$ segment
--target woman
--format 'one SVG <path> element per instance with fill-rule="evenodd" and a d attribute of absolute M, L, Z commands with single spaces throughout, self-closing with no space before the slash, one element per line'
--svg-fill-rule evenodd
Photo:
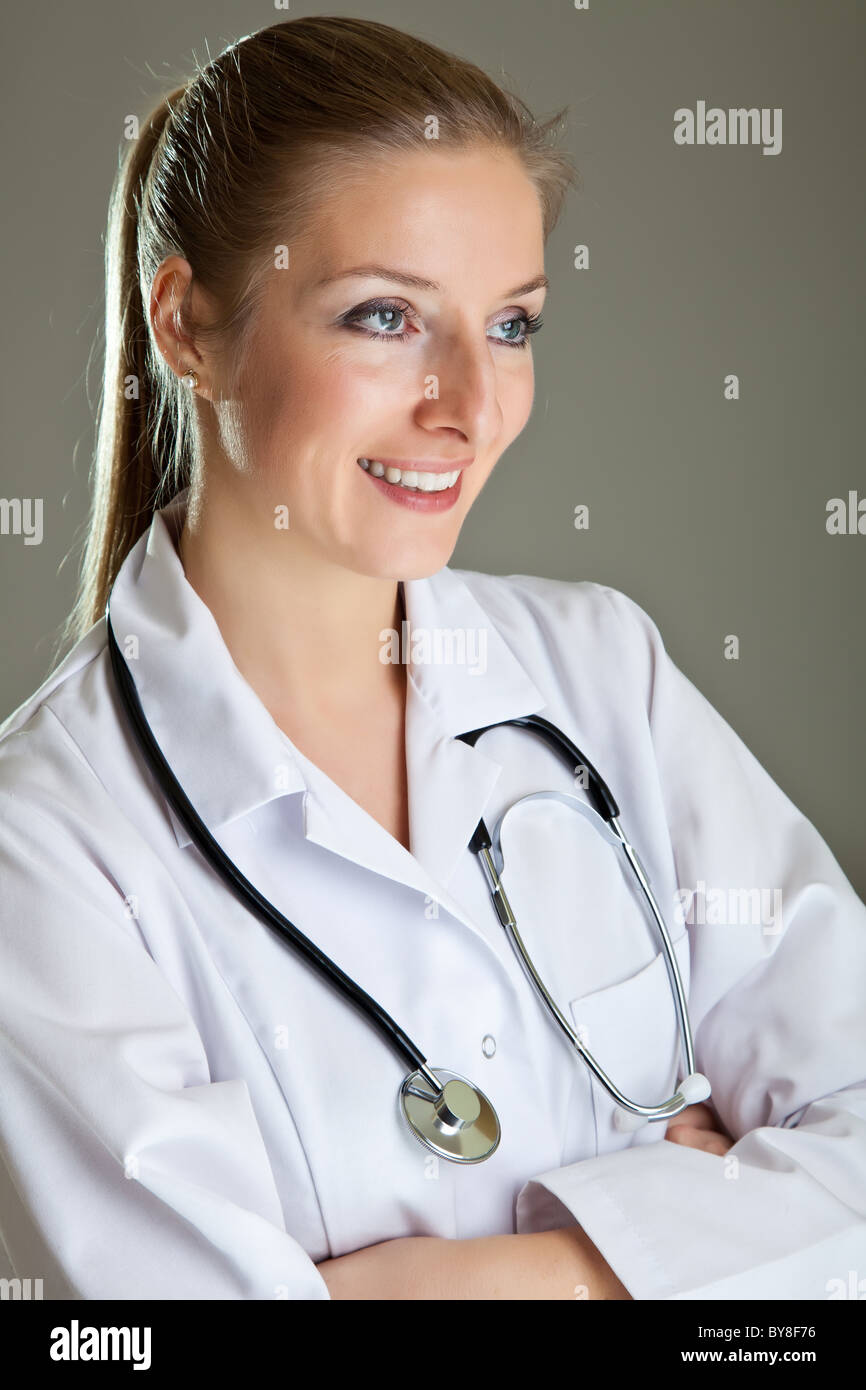
<path fill-rule="evenodd" d="M 547 287 L 542 252 L 574 172 L 524 106 L 471 65 L 401 32 L 362 20 L 313 17 L 276 25 L 235 44 L 159 107 L 128 154 L 113 197 L 107 251 L 106 371 L 91 525 L 68 657 L 3 727 L 0 754 L 3 969 L 0 973 L 3 1229 L 9 1277 L 42 1278 L 47 1298 L 488 1298 L 817 1297 L 863 1253 L 862 1193 L 866 1169 L 863 988 L 866 913 L 823 841 L 667 656 L 655 626 L 626 596 L 603 586 L 449 570 L 461 523 L 533 405 L 532 350 Z M 616 1126 L 616 1107 L 547 1016 L 502 931 L 469 838 L 541 787 L 585 798 L 585 779 L 528 730 L 505 724 L 469 746 L 461 733 L 535 713 L 553 720 L 599 765 L 665 908 L 686 903 L 671 934 L 690 1002 L 698 1068 L 711 1079 L 714 1100 L 629 1133 Z M 661 1102 L 680 1076 L 674 1006 L 660 945 L 609 847 L 560 800 L 524 804 L 502 831 L 507 888 L 524 936 L 571 1024 L 628 1097 Z M 205 826 L 259 891 L 432 1052 L 428 1060 L 474 1082 L 498 1109 L 502 1141 L 483 1163 L 448 1163 L 416 1140 L 395 1103 L 406 1068 L 344 998 L 227 891 L 159 790 L 123 714 L 106 642 L 108 597 L 113 631 L 159 746 Z M 690 910 L 699 887 L 782 892 L 784 913 L 740 922 Z"/>

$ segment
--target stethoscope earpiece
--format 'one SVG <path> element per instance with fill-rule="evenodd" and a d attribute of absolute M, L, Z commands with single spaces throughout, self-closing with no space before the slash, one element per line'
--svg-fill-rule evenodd
<path fill-rule="evenodd" d="M 711 1094 L 711 1084 L 705 1074 L 694 1072 L 682 1079 L 678 1089 L 687 1105 L 699 1103 L 709 1098 Z"/>
<path fill-rule="evenodd" d="M 699 1103 L 709 1098 L 711 1091 L 711 1086 L 707 1076 L 694 1071 L 684 1078 L 678 1086 L 677 1095 L 683 1104 L 671 1105 L 668 1118 L 672 1118 L 688 1106 Z M 614 1113 L 613 1121 L 616 1131 L 627 1133 L 635 1131 L 650 1121 L 650 1117 L 642 1114 L 637 1114 L 619 1105 Z"/>

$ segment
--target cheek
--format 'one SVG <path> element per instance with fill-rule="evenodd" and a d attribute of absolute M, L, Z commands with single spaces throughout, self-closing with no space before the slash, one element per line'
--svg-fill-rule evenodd
<path fill-rule="evenodd" d="M 353 358 L 350 352 L 334 351 L 327 354 L 294 354 L 282 358 L 279 370 L 274 370 L 274 356 L 265 371 L 257 373 L 245 398 L 254 457 L 264 469 L 273 470 L 290 466 L 294 458 L 334 465 L 344 455 L 368 446 L 383 418 L 391 418 L 399 400 L 405 400 L 405 389 L 393 374 Z"/>
<path fill-rule="evenodd" d="M 534 367 L 531 355 L 531 349 L 526 351 L 527 361 L 525 367 L 521 362 L 521 369 L 509 383 L 504 393 L 503 406 L 503 429 L 509 443 L 520 433 L 528 421 L 532 408 L 534 396 Z"/>

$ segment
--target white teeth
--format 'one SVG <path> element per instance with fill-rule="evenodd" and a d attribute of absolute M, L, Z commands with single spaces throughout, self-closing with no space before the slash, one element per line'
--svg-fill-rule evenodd
<path fill-rule="evenodd" d="M 390 483 L 402 486 L 408 489 L 426 492 L 438 492 L 446 490 L 456 483 L 460 470 L 443 473 L 433 473 L 414 470 L 403 471 L 392 466 L 384 466 L 380 461 L 361 458 L 358 461 L 361 467 L 378 477 L 383 477 Z"/>

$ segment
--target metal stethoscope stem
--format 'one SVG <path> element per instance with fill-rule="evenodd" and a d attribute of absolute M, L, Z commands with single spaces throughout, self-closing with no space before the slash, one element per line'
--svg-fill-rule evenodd
<path fill-rule="evenodd" d="M 676 1006 L 679 1031 L 682 1038 L 686 1073 L 683 1085 L 670 1099 L 656 1106 L 645 1106 L 631 1100 L 623 1094 L 602 1068 L 564 1016 L 539 975 L 520 935 L 515 916 L 508 899 L 490 847 L 490 839 L 482 822 L 476 832 L 476 840 L 481 841 L 477 853 L 483 867 L 497 915 L 529 977 L 554 1019 L 589 1068 L 620 1107 L 644 1121 L 669 1119 L 699 1098 L 696 1092 L 704 1087 L 685 1083 L 695 1077 L 694 1051 L 685 997 L 671 941 L 645 872 L 636 852 L 626 839 L 617 817 L 612 817 L 609 824 L 640 885 L 663 939 L 665 959 Z M 524 801 L 552 797 L 565 801 L 575 800 L 560 793 L 535 793 L 514 803 L 510 809 Z"/>

